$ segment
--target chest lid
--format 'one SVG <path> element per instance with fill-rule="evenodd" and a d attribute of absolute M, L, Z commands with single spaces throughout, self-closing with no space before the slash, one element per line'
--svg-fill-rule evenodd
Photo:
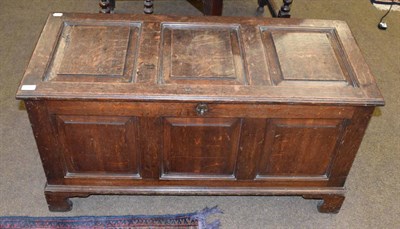
<path fill-rule="evenodd" d="M 17 99 L 94 99 L 139 100 L 197 101 L 311 103 L 328 103 L 360 105 L 383 105 L 384 101 L 353 37 L 346 23 L 339 21 L 221 17 L 188 17 L 145 15 L 66 14 L 51 14 L 43 30 L 17 93 Z"/>

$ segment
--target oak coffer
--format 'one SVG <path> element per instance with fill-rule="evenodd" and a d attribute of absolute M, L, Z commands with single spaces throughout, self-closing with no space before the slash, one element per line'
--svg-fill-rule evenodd
<path fill-rule="evenodd" d="M 375 106 L 383 105 L 384 101 L 353 37 L 346 23 L 339 21 L 219 17 L 191 17 L 131 15 L 73 14 L 54 13 L 49 16 L 15 97 L 24 100 L 48 183 L 44 190 L 50 211 L 66 211 L 71 209 L 70 197 L 84 197 L 95 194 L 202 195 L 295 195 L 322 200 L 318 210 L 322 212 L 338 212 L 344 199 L 344 184 Z"/>

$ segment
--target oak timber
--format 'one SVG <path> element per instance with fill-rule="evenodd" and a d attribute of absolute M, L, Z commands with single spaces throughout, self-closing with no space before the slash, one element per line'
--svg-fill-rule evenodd
<path fill-rule="evenodd" d="M 324 200 L 318 210 L 322 212 L 338 212 L 344 200 L 344 184 L 375 106 L 383 105 L 384 101 L 372 75 L 346 23 L 340 21 L 219 17 L 187 17 L 143 15 L 50 14 L 15 97 L 24 100 L 47 179 L 45 194 L 51 211 L 66 211 L 71 209 L 70 197 L 85 197 L 92 194 L 205 195 L 297 195 Z"/>

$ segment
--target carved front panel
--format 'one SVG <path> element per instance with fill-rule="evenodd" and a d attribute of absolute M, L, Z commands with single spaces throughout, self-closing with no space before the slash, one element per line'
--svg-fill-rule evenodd
<path fill-rule="evenodd" d="M 239 27 L 235 25 L 214 26 L 193 24 L 167 24 L 163 24 L 162 33 L 162 39 L 161 66 L 160 70 L 159 83 L 176 84 L 184 83 L 189 84 L 246 84 L 246 80 L 243 59 L 243 53 L 240 41 Z"/>
<path fill-rule="evenodd" d="M 241 122 L 240 119 L 210 118 L 165 118 L 164 124 L 162 177 L 166 179 L 181 179 L 212 178 L 229 179 L 234 177 L 235 166 L 236 162 L 239 143 Z"/>
<path fill-rule="evenodd" d="M 56 117 L 56 126 L 59 139 L 61 153 L 65 161 L 66 171 L 66 177 L 139 177 L 139 158 L 137 142 L 137 122 L 135 118 L 128 117 L 84 116 L 61 115 Z"/>
<path fill-rule="evenodd" d="M 139 35 L 140 23 L 94 22 L 65 22 L 57 46 L 44 80 L 88 82 L 130 82 L 134 80 L 133 76 L 138 49 L 137 44 Z"/>
<path fill-rule="evenodd" d="M 262 179 L 274 178 L 275 179 L 289 179 L 304 178 L 327 179 L 329 175 L 329 167 L 335 154 L 336 150 L 341 138 L 342 126 L 343 120 L 339 119 L 273 119 L 268 121 L 263 151 L 259 163 L 257 178 Z"/>

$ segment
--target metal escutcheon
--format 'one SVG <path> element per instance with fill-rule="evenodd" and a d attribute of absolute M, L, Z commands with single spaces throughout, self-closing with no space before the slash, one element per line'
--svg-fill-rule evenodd
<path fill-rule="evenodd" d="M 203 116 L 208 112 L 208 108 L 207 104 L 203 103 L 201 103 L 197 105 L 196 110 L 197 114 L 201 116 Z"/>

